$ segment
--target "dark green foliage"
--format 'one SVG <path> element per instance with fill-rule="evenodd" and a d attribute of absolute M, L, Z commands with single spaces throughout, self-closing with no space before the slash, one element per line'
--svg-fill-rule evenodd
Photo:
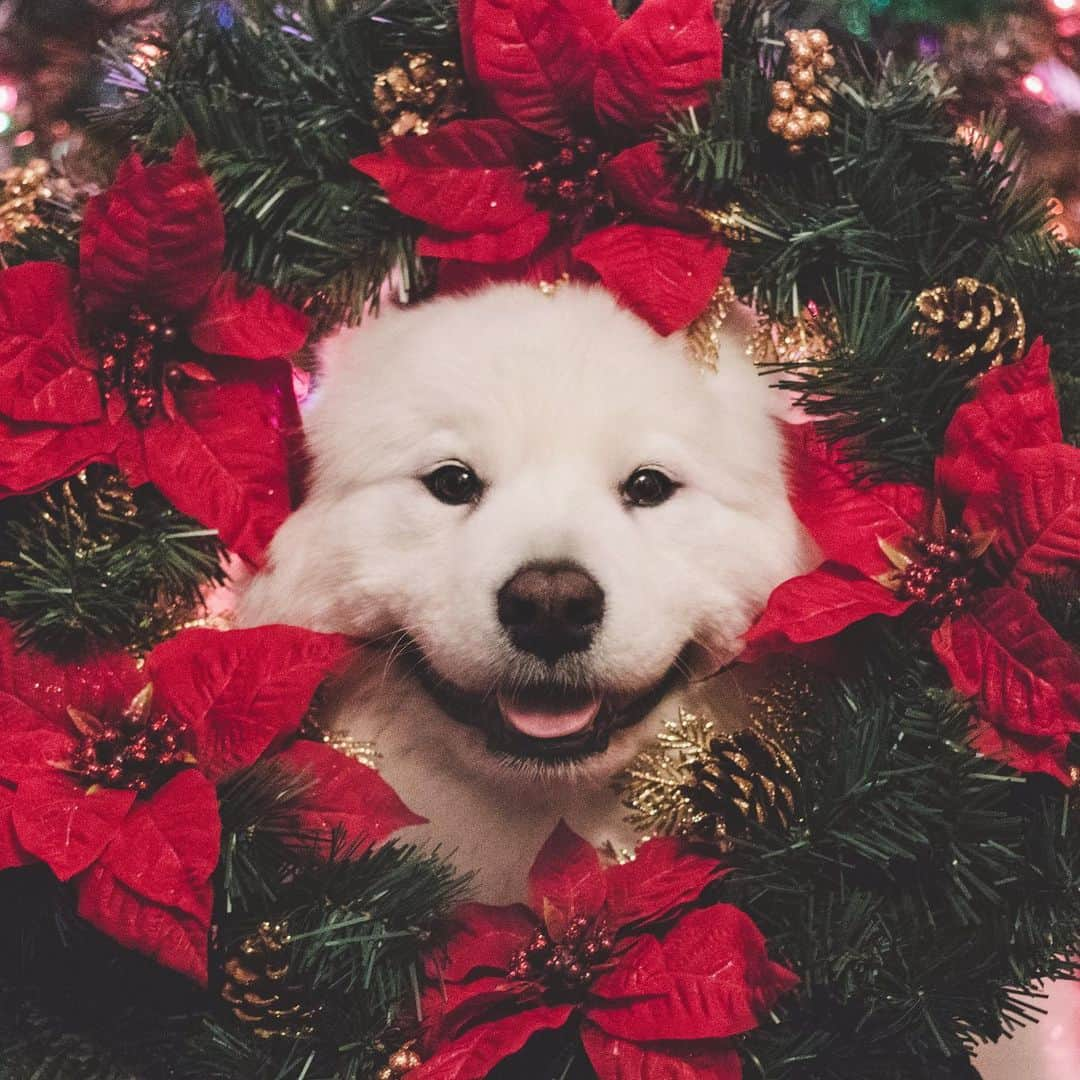
<path fill-rule="evenodd" d="M 69 890 L 58 885 L 42 866 L 0 873 L 0 1080 L 164 1080 L 178 1045 L 199 1031 L 206 1002 L 203 994 L 185 980 L 134 954 L 124 951 L 75 917 Z"/>
<path fill-rule="evenodd" d="M 201 610 L 202 590 L 225 579 L 220 563 L 223 550 L 215 534 L 178 512 L 148 484 L 133 492 L 105 467 L 91 466 L 84 474 L 59 483 L 38 495 L 0 500 L 0 614 L 16 624 L 23 639 L 45 649 L 71 656 L 93 646 L 148 648 Z"/>
<path fill-rule="evenodd" d="M 900 637 L 882 632 L 861 673 L 826 688 L 818 721 L 810 723 L 798 756 L 802 780 L 802 821 L 785 836 L 760 830 L 737 848 L 738 870 L 723 882 L 721 895 L 751 912 L 777 954 L 802 974 L 800 997 L 777 1008 L 779 1022 L 749 1034 L 745 1041 L 748 1075 L 777 1080 L 862 1080 L 866 1077 L 950 1076 L 974 1044 L 1039 1014 L 1030 984 L 1036 979 L 1074 976 L 1075 966 L 1063 957 L 1080 936 L 1080 831 L 1061 785 L 1038 778 L 1026 780 L 964 748 L 968 711 L 943 689 L 934 689 L 935 672 L 899 643 Z"/>
<path fill-rule="evenodd" d="M 445 57 L 457 53 L 456 7 L 445 0 L 305 0 L 282 9 L 271 3 L 250 3 L 229 27 L 221 25 L 211 5 L 176 36 L 167 61 L 108 123 L 135 137 L 154 155 L 164 154 L 190 128 L 196 136 L 229 218 L 229 261 L 247 276 L 302 299 L 315 298 L 315 312 L 330 323 L 343 317 L 357 319 L 392 272 L 405 292 L 421 288 L 425 272 L 414 254 L 414 228 L 386 203 L 377 186 L 349 166 L 352 157 L 379 147 L 372 126 L 372 89 L 375 75 L 410 50 L 428 50 Z"/>

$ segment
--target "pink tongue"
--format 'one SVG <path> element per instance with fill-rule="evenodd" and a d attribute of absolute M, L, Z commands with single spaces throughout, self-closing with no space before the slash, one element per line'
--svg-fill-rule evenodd
<path fill-rule="evenodd" d="M 499 696 L 499 703 L 504 719 L 514 729 L 524 735 L 535 738 L 551 739 L 569 736 L 582 731 L 592 723 L 600 709 L 600 701 L 594 701 L 578 709 L 561 712 L 526 710 Z"/>

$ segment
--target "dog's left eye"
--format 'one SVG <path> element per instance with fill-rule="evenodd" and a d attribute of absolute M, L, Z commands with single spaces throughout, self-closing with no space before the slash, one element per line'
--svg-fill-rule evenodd
<path fill-rule="evenodd" d="M 451 505 L 461 505 L 477 501 L 483 490 L 483 483 L 473 470 L 463 463 L 455 462 L 440 466 L 422 479 L 429 492 L 442 502 Z"/>
<path fill-rule="evenodd" d="M 668 500 L 680 486 L 663 472 L 655 468 L 639 468 L 621 485 L 621 492 L 626 501 L 635 506 L 642 507 L 654 507 Z"/>

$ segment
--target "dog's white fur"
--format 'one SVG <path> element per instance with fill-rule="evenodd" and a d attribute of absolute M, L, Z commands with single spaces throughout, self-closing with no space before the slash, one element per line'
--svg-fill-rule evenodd
<path fill-rule="evenodd" d="M 631 698 L 656 685 L 682 654 L 702 669 L 724 665 L 738 652 L 739 640 L 775 585 L 802 569 L 802 536 L 788 504 L 775 399 L 745 357 L 744 341 L 734 330 L 715 373 L 699 370 L 686 358 L 681 337 L 661 338 L 599 289 L 564 287 L 551 297 L 519 284 L 382 315 L 372 325 L 339 334 L 324 350 L 324 378 L 307 423 L 314 470 L 310 496 L 274 538 L 267 570 L 255 579 L 241 606 L 247 624 L 280 621 L 347 633 L 390 647 L 403 630 L 419 645 L 436 675 L 477 696 L 542 673 L 543 663 L 514 649 L 497 620 L 495 594 L 520 566 L 536 560 L 573 560 L 594 576 L 606 594 L 605 618 L 590 650 L 563 659 L 545 674 Z M 411 807 L 432 822 L 405 835 L 438 839 L 464 868 L 478 870 L 477 892 L 486 900 L 516 899 L 536 850 L 560 816 L 594 842 L 631 843 L 611 781 L 677 705 L 669 700 L 643 723 L 614 735 L 608 751 L 561 772 L 508 762 L 488 752 L 482 733 L 448 718 L 389 648 L 373 650 L 335 701 L 334 725 L 377 745 L 384 774 Z M 476 506 L 447 506 L 433 497 L 419 478 L 450 459 L 470 464 L 486 482 L 485 494 Z M 669 501 L 651 508 L 628 507 L 618 487 L 637 467 L 660 466 L 682 485 Z M 730 677 L 720 698 L 739 696 Z"/>

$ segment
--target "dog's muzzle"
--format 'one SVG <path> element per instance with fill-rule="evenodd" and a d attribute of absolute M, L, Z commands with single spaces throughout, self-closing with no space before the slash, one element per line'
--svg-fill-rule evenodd
<path fill-rule="evenodd" d="M 664 677 L 646 691 L 629 699 L 592 689 L 569 689 L 558 684 L 534 683 L 483 696 L 471 694 L 446 682 L 433 671 L 419 647 L 414 645 L 415 670 L 428 693 L 452 720 L 485 732 L 488 750 L 501 756 L 557 764 L 565 764 L 605 752 L 614 733 L 637 724 L 647 716 L 682 678 L 680 664 L 673 664 Z"/>

